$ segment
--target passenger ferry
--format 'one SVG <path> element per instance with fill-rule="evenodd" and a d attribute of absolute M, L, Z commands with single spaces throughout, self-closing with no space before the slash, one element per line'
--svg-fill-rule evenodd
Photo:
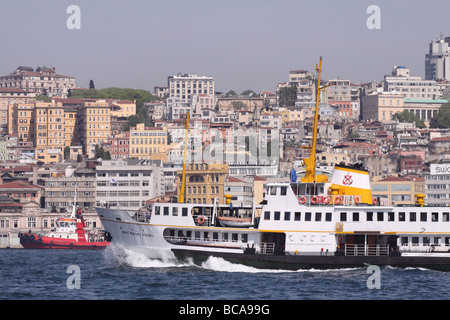
<path fill-rule="evenodd" d="M 395 267 L 420 267 L 450 271 L 450 207 L 425 207 L 423 194 L 416 194 L 416 206 L 392 206 L 371 196 L 369 172 L 360 165 L 346 165 L 342 163 L 335 166 L 329 182 L 327 175 L 316 175 L 315 150 L 318 130 L 313 130 L 313 140 L 309 158 L 305 158 L 305 177 L 298 179 L 295 171 L 291 172 L 291 182 L 267 184 L 263 202 L 250 207 L 233 208 L 228 197 L 225 204 L 218 204 L 218 199 L 212 204 L 193 204 L 184 202 L 185 166 L 183 170 L 182 191 L 177 203 L 154 203 L 149 214 L 140 214 L 118 209 L 96 208 L 104 227 L 112 235 L 112 242 L 153 258 L 172 256 L 203 261 L 212 256 L 260 268 L 270 268 L 285 269 L 362 267 L 372 264 L 381 266 L 388 265 Z M 314 127 L 317 129 L 319 92 L 326 87 L 318 87 Z M 319 83 L 322 60 L 317 68 Z M 188 129 L 189 115 L 186 124 Z"/>

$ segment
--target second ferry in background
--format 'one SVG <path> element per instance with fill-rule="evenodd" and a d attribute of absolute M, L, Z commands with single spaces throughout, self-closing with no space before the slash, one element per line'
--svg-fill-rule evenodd
<path fill-rule="evenodd" d="M 112 243 L 143 254 L 151 258 L 176 257 L 181 259 L 190 258 L 200 262 L 212 257 L 220 257 L 226 260 L 259 268 L 291 269 L 361 267 L 371 265 L 401 267 L 420 267 L 450 271 L 450 207 L 424 207 L 424 194 L 417 194 L 416 206 L 389 206 L 372 198 L 369 174 L 361 165 L 335 165 L 330 182 L 327 175 L 316 175 L 316 151 L 318 111 L 321 87 L 320 82 L 322 63 L 320 59 L 316 92 L 316 104 L 312 143 L 309 158 L 304 158 L 305 176 L 299 179 L 295 171 L 291 172 L 291 183 L 267 183 L 264 199 L 261 203 L 248 207 L 233 208 L 228 198 L 225 204 L 218 204 L 218 199 L 212 204 L 197 204 L 185 203 L 184 195 L 185 183 L 185 162 L 183 168 L 182 188 L 177 203 L 154 203 L 150 215 L 109 208 L 96 208 L 103 225 L 112 237 Z M 189 115 L 185 126 L 188 132 Z"/>

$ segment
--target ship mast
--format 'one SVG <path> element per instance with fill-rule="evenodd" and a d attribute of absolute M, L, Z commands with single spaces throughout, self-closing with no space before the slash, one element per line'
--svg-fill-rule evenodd
<path fill-rule="evenodd" d="M 186 165 L 187 149 L 188 141 L 189 121 L 190 115 L 188 111 L 186 121 L 186 133 L 184 151 L 183 169 L 182 174 L 182 181 L 179 195 L 178 199 L 178 203 L 184 203 L 185 201 L 185 195 L 186 183 L 185 179 L 186 173 Z"/>
<path fill-rule="evenodd" d="M 317 139 L 318 127 L 319 113 L 320 91 L 332 85 L 320 87 L 321 81 L 322 61 L 322 57 L 320 57 L 320 61 L 318 65 L 316 65 L 316 70 L 318 74 L 316 88 L 316 101 L 314 118 L 313 129 L 313 136 L 312 145 L 304 148 L 310 150 L 309 158 L 303 158 L 305 169 L 305 176 L 300 180 L 305 183 L 327 182 L 329 178 L 325 175 L 316 175 L 316 151 Z"/>

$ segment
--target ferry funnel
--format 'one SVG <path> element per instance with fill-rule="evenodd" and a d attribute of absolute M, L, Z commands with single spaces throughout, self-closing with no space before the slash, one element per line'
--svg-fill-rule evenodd
<path fill-rule="evenodd" d="M 330 190 L 333 190 L 335 194 L 341 195 L 360 196 L 361 198 L 361 203 L 372 204 L 371 190 L 369 172 L 366 170 L 354 166 L 336 165 L 334 168 L 331 180 Z"/>

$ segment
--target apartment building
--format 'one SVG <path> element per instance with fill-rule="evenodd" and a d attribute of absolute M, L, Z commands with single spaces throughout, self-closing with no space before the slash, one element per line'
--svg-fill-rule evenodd
<path fill-rule="evenodd" d="M 387 205 L 414 205 L 416 201 L 415 194 L 424 194 L 424 179 L 419 177 L 411 179 L 408 179 L 400 177 L 389 177 L 384 179 L 376 181 L 371 183 L 372 189 L 372 196 L 377 198 L 378 204 L 381 199 L 387 199 L 388 203 Z"/>
<path fill-rule="evenodd" d="M 127 210 L 138 210 L 145 205 L 146 200 L 148 200 L 165 194 L 163 166 L 162 161 L 156 160 L 135 160 L 129 159 L 127 160 L 111 160 L 103 161 L 96 168 L 96 183 L 97 187 L 96 194 L 96 206 L 105 206 Z"/>
<path fill-rule="evenodd" d="M 110 136 L 108 139 L 107 146 L 107 151 L 109 151 L 111 156 L 111 159 L 115 160 L 120 159 L 125 159 L 130 158 L 130 132 L 123 132 L 119 134 L 114 136 Z"/>
<path fill-rule="evenodd" d="M 35 102 L 36 93 L 17 88 L 0 88 L 0 133 L 6 133 L 8 125 L 8 105 L 20 104 L 27 103 L 31 103 Z"/>
<path fill-rule="evenodd" d="M 145 159 L 150 159 L 152 155 L 160 153 L 165 153 L 168 146 L 167 143 L 167 127 L 145 127 L 144 123 L 135 125 L 137 127 L 130 127 L 130 146 L 129 144 L 130 155 L 129 153 L 130 158 Z"/>
<path fill-rule="evenodd" d="M 215 198 L 217 198 L 219 204 L 224 204 L 224 189 L 225 179 L 228 174 L 228 164 L 212 163 L 195 163 L 187 165 L 186 173 L 186 182 L 185 199 L 186 203 L 213 203 Z M 177 172 L 178 178 L 177 191 L 179 196 L 181 186 L 182 174 L 181 170 Z"/>
<path fill-rule="evenodd" d="M 126 118 L 133 115 L 136 115 L 136 100 L 132 101 L 126 100 L 109 99 L 105 101 L 111 105 L 111 115 L 120 118 Z"/>
<path fill-rule="evenodd" d="M 444 86 L 439 84 L 434 80 L 424 80 L 419 76 L 411 76 L 409 69 L 403 66 L 395 66 L 391 75 L 387 75 L 384 77 L 383 86 L 385 92 L 397 91 L 403 94 L 406 99 L 439 99 L 442 97 Z"/>
<path fill-rule="evenodd" d="M 177 75 L 169 76 L 168 80 L 169 98 L 178 98 L 182 102 L 186 103 L 190 103 L 193 95 L 200 94 L 206 94 L 214 97 L 215 93 L 214 79 L 210 76 L 201 76 L 194 74 L 184 74 L 178 73 Z"/>
<path fill-rule="evenodd" d="M 109 136 L 111 135 L 111 105 L 104 101 L 88 101 L 86 100 L 78 115 L 80 124 L 77 133 L 81 143 L 83 145 L 85 154 L 92 158 L 95 154 L 95 146 L 107 141 Z"/>
<path fill-rule="evenodd" d="M 362 112 L 362 119 L 367 120 L 385 122 L 391 122 L 393 119 L 393 117 L 396 113 L 404 111 L 404 96 L 401 92 L 397 91 L 389 92 L 383 92 L 382 89 L 378 89 L 370 94 L 363 96 L 361 101 L 364 107 Z"/>
<path fill-rule="evenodd" d="M 32 67 L 20 66 L 12 73 L 4 76 L 0 76 L 0 88 L 15 88 L 37 93 L 51 97 L 56 96 L 66 98 L 68 95 L 69 90 L 76 88 L 76 81 L 75 77 L 57 74 L 55 68 L 39 67 L 34 70 Z"/>
<path fill-rule="evenodd" d="M 65 122 L 65 116 L 64 107 L 61 105 L 55 105 L 51 103 L 35 103 L 35 140 L 34 138 L 35 155 L 36 159 L 45 163 L 56 163 L 62 161 L 64 158 L 65 134 L 66 127 Z"/>

